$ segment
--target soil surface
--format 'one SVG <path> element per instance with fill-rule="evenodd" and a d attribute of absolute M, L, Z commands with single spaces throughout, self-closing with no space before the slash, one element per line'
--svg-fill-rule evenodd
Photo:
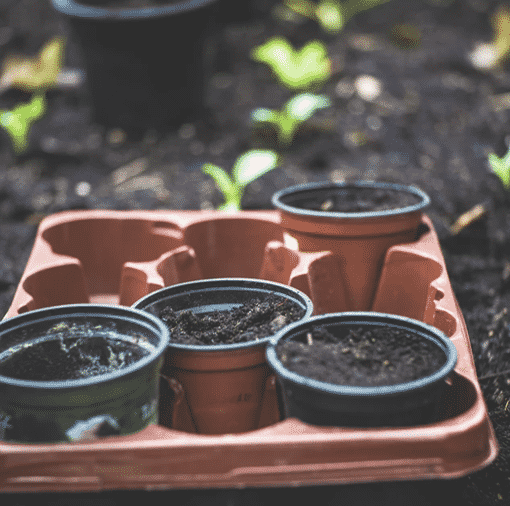
<path fill-rule="evenodd" d="M 299 201 L 292 201 L 292 199 L 281 199 L 287 204 L 302 209 L 330 212 L 356 213 L 363 212 L 371 212 L 398 209 L 418 204 L 420 201 L 419 197 L 413 194 L 401 191 L 386 189 L 352 188 L 347 188 L 339 190 L 331 191 L 326 191 L 319 197 L 313 199 L 299 198 Z"/>
<path fill-rule="evenodd" d="M 165 4 L 176 3 L 182 0 L 78 0 L 77 4 L 79 3 L 96 7 L 102 7 L 112 9 L 136 8 L 155 7 L 159 7 Z"/>
<path fill-rule="evenodd" d="M 122 369 L 138 361 L 149 353 L 146 349 L 128 342 L 103 336 L 77 337 L 63 337 L 34 343 L 29 346 L 24 346 L 0 361 L 0 375 L 17 379 L 37 381 L 54 381 L 86 378 L 101 375 Z"/>
<path fill-rule="evenodd" d="M 239 306 L 227 311 L 218 311 L 203 313 L 195 313 L 191 310 L 177 312 L 169 308 L 164 308 L 158 316 L 163 320 L 169 329 L 172 343 L 200 345 L 233 344 L 259 340 L 274 334 L 287 325 L 303 317 L 305 310 L 296 303 L 284 298 L 271 294 L 262 299 L 256 298 Z"/>
<path fill-rule="evenodd" d="M 377 180 L 419 185 L 433 200 L 428 212 L 439 235 L 452 283 L 468 325 L 477 369 L 500 446 L 499 458 L 485 469 L 455 480 L 407 483 L 320 487 L 321 504 L 356 503 L 356 498 L 368 504 L 451 504 L 480 506 L 510 503 L 510 338 L 508 331 L 510 236 L 510 194 L 491 172 L 486 158 L 491 151 L 502 157 L 510 144 L 510 62 L 504 61 L 494 70 L 475 69 L 469 56 L 478 44 L 493 40 L 491 19 L 501 0 L 393 0 L 355 16 L 338 35 L 326 34 L 315 21 L 287 13 L 277 0 L 254 0 L 253 16 L 241 23 L 234 16 L 218 30 L 211 77 L 206 84 L 206 114 L 170 132 L 149 131 L 142 140 L 133 140 L 118 128 L 108 129 L 94 123 L 82 55 L 67 22 L 52 10 L 49 0 L 0 0 L 0 60 L 14 52 L 34 56 L 55 35 L 66 35 L 65 67 L 78 70 L 75 83 L 67 82 L 47 92 L 47 113 L 31 130 L 28 150 L 16 157 L 6 136 L 0 138 L 0 312 L 6 314 L 32 246 L 37 224 L 48 214 L 69 209 L 213 209 L 224 200 L 211 178 L 201 172 L 202 163 L 212 163 L 230 171 L 237 157 L 250 148 L 276 149 L 280 156 L 279 167 L 248 185 L 241 201 L 244 209 L 271 209 L 271 194 L 290 185 L 319 181 Z M 301 127 L 291 146 L 278 146 L 276 135 L 262 135 L 251 126 L 250 113 L 257 107 L 280 109 L 295 93 L 281 86 L 268 67 L 251 60 L 251 50 L 276 34 L 286 36 L 296 48 L 316 38 L 325 44 L 335 72 L 317 91 L 329 97 L 334 106 L 320 110 Z M 169 499 L 189 504 L 278 504 L 294 500 L 317 501 L 317 487 L 279 490 L 205 491 L 138 492 L 138 500 L 167 504 Z M 0 108 L 8 109 L 31 98 L 30 92 L 9 89 L 0 96 Z M 123 504 L 137 494 L 113 492 L 89 498 L 85 493 L 79 500 Z M 359 78 L 368 75 L 378 80 L 380 95 L 368 98 Z M 42 504 L 39 496 L 7 494 L 2 498 L 14 504 Z M 66 504 L 77 501 L 76 496 L 48 494 L 48 504 Z M 480 205 L 464 227 L 455 226 L 458 218 Z"/>
<path fill-rule="evenodd" d="M 353 328 L 342 335 L 338 332 L 332 333 L 325 328 L 314 328 L 303 338 L 290 339 L 280 343 L 277 347 L 277 356 L 286 368 L 296 373 L 316 380 L 339 385 L 369 387 L 394 385 L 419 379 L 433 374 L 447 361 L 444 351 L 432 342 L 417 334 L 391 327 Z"/>

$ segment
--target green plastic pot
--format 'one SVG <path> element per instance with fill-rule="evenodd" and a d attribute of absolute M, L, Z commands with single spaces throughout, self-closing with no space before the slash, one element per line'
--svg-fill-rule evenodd
<path fill-rule="evenodd" d="M 169 332 L 160 320 L 145 312 L 129 308 L 104 305 L 81 304 L 60 306 L 31 311 L 0 322 L 0 372 L 2 362 L 14 356 L 16 352 L 43 341 L 59 339 L 62 331 L 71 336 L 84 338 L 101 336 L 128 342 L 144 349 L 146 354 L 141 358 L 122 368 L 101 374 L 82 378 L 45 381 L 17 378 L 0 375 L 0 441 L 27 443 L 63 442 L 92 440 L 102 436 L 132 434 L 158 421 L 159 374 L 163 360 L 163 354 L 169 342 Z"/>

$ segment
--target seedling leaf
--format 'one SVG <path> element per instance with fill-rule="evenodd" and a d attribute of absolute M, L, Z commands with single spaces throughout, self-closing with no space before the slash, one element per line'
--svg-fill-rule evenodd
<path fill-rule="evenodd" d="M 251 150 L 239 157 L 234 165 L 233 172 L 234 179 L 239 185 L 244 187 L 250 183 L 276 167 L 278 157 L 274 151 L 266 150 Z"/>
<path fill-rule="evenodd" d="M 268 109 L 257 109 L 252 112 L 252 120 L 256 122 L 267 123 L 273 124 L 278 132 L 278 139 L 280 143 L 286 145 L 292 142 L 294 135 L 300 124 L 310 118 L 317 109 L 324 108 L 331 105 L 331 101 L 325 95 L 316 95 L 309 93 L 302 93 L 289 100 L 281 111 L 276 111 Z"/>
<path fill-rule="evenodd" d="M 330 99 L 323 95 L 318 95 L 307 93 L 303 93 L 294 97 L 286 104 L 285 109 L 288 114 L 301 121 L 304 121 L 308 119 L 319 109 L 327 107 L 331 105 Z"/>
<path fill-rule="evenodd" d="M 323 28 L 327 31 L 334 33 L 341 31 L 345 22 L 345 17 L 341 5 L 337 2 L 326 0 L 322 0 L 319 4 L 316 10 L 316 15 L 319 22 Z"/>
<path fill-rule="evenodd" d="M 29 103 L 20 105 L 16 107 L 11 111 L 4 111 L 0 110 L 0 126 L 6 130 L 10 137 L 15 152 L 19 154 L 23 152 L 27 148 L 28 142 L 28 137 L 31 125 L 38 119 L 43 116 L 46 110 L 46 104 L 44 95 L 35 95 Z"/>
<path fill-rule="evenodd" d="M 230 200 L 234 198 L 237 193 L 237 189 L 235 184 L 227 173 L 221 168 L 215 165 L 211 164 L 203 164 L 202 170 L 205 174 L 209 175 L 214 179 L 216 184 L 220 190 L 223 194 L 226 200 Z"/>
<path fill-rule="evenodd" d="M 56 83 L 57 77 L 62 67 L 64 52 L 64 39 L 60 37 L 56 37 L 44 46 L 35 58 L 26 58 L 18 56 L 9 56 L 4 60 L 0 82 L 0 89 L 5 89 L 11 87 L 16 87 L 28 91 L 38 90 L 50 87 Z"/>
<path fill-rule="evenodd" d="M 495 154 L 491 152 L 488 156 L 488 160 L 492 171 L 496 174 L 503 184 L 506 189 L 510 189 L 510 162 L 509 157 L 510 151 L 501 159 Z"/>
<path fill-rule="evenodd" d="M 206 174 L 210 175 L 215 181 L 218 187 L 223 194 L 225 201 L 218 209 L 225 211 L 239 211 L 241 208 L 241 199 L 246 185 L 258 178 L 275 167 L 277 162 L 277 155 L 274 151 L 258 150 L 251 150 L 240 156 L 235 162 L 233 170 L 233 176 L 232 180 L 225 171 L 216 165 L 210 164 L 203 164 L 202 171 Z"/>
<path fill-rule="evenodd" d="M 317 41 L 313 41 L 309 43 L 300 50 L 295 50 L 284 37 L 273 37 L 264 44 L 255 48 L 252 52 L 252 58 L 266 64 L 270 67 L 284 85 L 291 89 L 302 89 L 307 88 L 314 84 L 322 82 L 328 79 L 331 73 L 331 63 L 327 55 L 327 50 L 323 43 Z"/>
<path fill-rule="evenodd" d="M 496 12 L 492 19 L 492 24 L 494 35 L 494 39 L 493 43 L 496 49 L 499 59 L 506 57 L 510 50 L 510 12 L 507 6 L 501 5 Z"/>

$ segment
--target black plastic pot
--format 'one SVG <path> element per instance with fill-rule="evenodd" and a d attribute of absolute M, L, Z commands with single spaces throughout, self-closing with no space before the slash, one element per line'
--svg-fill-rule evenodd
<path fill-rule="evenodd" d="M 266 353 L 267 361 L 276 374 L 281 386 L 284 410 L 287 417 L 294 417 L 310 424 L 322 426 L 356 426 L 363 427 L 406 426 L 429 423 L 436 420 L 438 407 L 448 376 L 452 373 L 457 361 L 456 347 L 440 330 L 419 321 L 399 316 L 372 312 L 347 312 L 315 316 L 303 322 L 294 323 L 271 338 Z M 347 331 L 351 328 L 356 329 L 383 325 L 404 329 L 434 343 L 445 353 L 446 362 L 434 374 L 412 381 L 393 385 L 372 387 L 338 385 L 315 380 L 291 371 L 279 360 L 276 349 L 279 342 L 292 339 L 306 342 L 307 334 L 314 328 L 323 327 L 333 334 Z"/>
<path fill-rule="evenodd" d="M 58 340 L 66 335 L 83 338 L 102 337 L 123 342 L 144 349 L 145 355 L 121 368 L 112 367 L 104 374 L 88 375 L 79 378 L 44 381 L 12 377 L 20 374 L 0 375 L 0 440 L 25 443 L 48 442 L 83 441 L 109 435 L 119 435 L 137 432 L 150 424 L 158 422 L 159 373 L 169 338 L 168 330 L 159 319 L 145 312 L 128 308 L 103 305 L 82 304 L 61 306 L 31 311 L 0 322 L 0 365 L 31 346 L 45 342 Z M 63 362 L 58 369 L 65 369 L 67 364 Z"/>
<path fill-rule="evenodd" d="M 169 379 L 175 395 L 167 407 L 162 406 L 161 423 L 175 429 L 208 434 L 235 433 L 258 429 L 261 425 L 261 415 L 267 379 L 272 374 L 265 360 L 265 347 L 271 336 L 257 340 L 233 344 L 199 345 L 169 343 L 162 374 Z M 194 314 L 229 310 L 255 298 L 275 294 L 298 304 L 305 312 L 302 319 L 309 317 L 313 310 L 312 302 L 303 292 L 282 284 L 263 280 L 241 278 L 226 278 L 194 281 L 170 286 L 156 291 L 138 300 L 132 307 L 145 310 L 158 316 L 166 306 L 176 311 L 191 310 Z"/>
<path fill-rule="evenodd" d="M 208 73 L 207 51 L 211 50 L 211 24 L 214 20 L 217 0 L 169 0 L 157 7 L 143 8 L 122 8 L 108 9 L 104 7 L 85 5 L 75 0 L 52 0 L 53 7 L 67 18 L 81 45 L 96 122 L 111 127 L 120 127 L 134 136 L 139 135 L 152 128 L 163 130 L 174 128 L 198 116 L 204 107 L 204 88 Z"/>

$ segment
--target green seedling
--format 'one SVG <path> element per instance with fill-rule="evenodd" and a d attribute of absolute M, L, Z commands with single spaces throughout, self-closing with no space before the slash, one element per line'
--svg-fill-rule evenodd
<path fill-rule="evenodd" d="M 478 44 L 476 48 L 469 55 L 470 59 L 474 66 L 480 69 L 491 69 L 497 67 L 510 56 L 510 10 L 506 5 L 501 5 L 496 11 L 491 19 L 491 23 L 493 31 L 493 40 L 489 43 L 484 43 Z"/>
<path fill-rule="evenodd" d="M 331 100 L 323 95 L 317 95 L 309 93 L 303 93 L 294 97 L 287 102 L 281 111 L 262 108 L 255 109 L 251 115 L 252 121 L 256 124 L 270 124 L 274 126 L 278 134 L 278 141 L 284 145 L 289 145 L 293 140 L 296 132 L 300 125 L 314 114 L 317 110 L 331 106 Z"/>
<path fill-rule="evenodd" d="M 61 37 L 56 37 L 44 46 L 36 57 L 30 58 L 13 55 L 6 57 L 2 66 L 2 73 L 0 79 L 0 91 L 14 87 L 30 92 L 45 89 L 55 85 L 62 66 L 64 54 L 64 39 Z"/>
<path fill-rule="evenodd" d="M 503 184 L 506 189 L 510 189 L 510 147 L 507 153 L 502 157 L 504 158 L 500 158 L 494 153 L 489 153 L 488 158 L 489 164 L 493 173 L 501 180 Z"/>
<path fill-rule="evenodd" d="M 348 0 L 343 2 L 339 0 L 321 0 L 317 3 L 310 0 L 284 0 L 285 5 L 294 12 L 318 22 L 325 31 L 332 33 L 337 33 L 341 31 L 349 20 L 358 13 L 388 2 L 390 0 Z"/>
<path fill-rule="evenodd" d="M 327 50 L 324 44 L 318 41 L 312 41 L 299 50 L 295 50 L 289 42 L 284 37 L 273 37 L 264 44 L 255 48 L 252 52 L 252 58 L 257 61 L 267 64 L 273 71 L 284 85 L 293 90 L 310 88 L 312 85 L 324 82 L 331 76 L 331 62 L 327 55 Z"/>
<path fill-rule="evenodd" d="M 19 154 L 25 151 L 28 145 L 28 137 L 31 126 L 34 122 L 43 116 L 46 110 L 46 103 L 44 95 L 34 95 L 32 99 L 29 103 L 19 105 L 10 111 L 0 110 L 0 126 L 6 130 L 10 137 L 15 153 Z"/>
<path fill-rule="evenodd" d="M 217 209 L 225 211 L 239 211 L 241 208 L 241 200 L 245 189 L 247 185 L 271 170 L 276 167 L 278 159 L 277 155 L 274 151 L 266 150 L 251 150 L 238 157 L 233 168 L 231 177 L 221 168 L 215 165 L 207 163 L 203 165 L 202 170 L 205 174 L 210 175 L 215 181 L 217 186 L 224 196 L 224 203 Z"/>

